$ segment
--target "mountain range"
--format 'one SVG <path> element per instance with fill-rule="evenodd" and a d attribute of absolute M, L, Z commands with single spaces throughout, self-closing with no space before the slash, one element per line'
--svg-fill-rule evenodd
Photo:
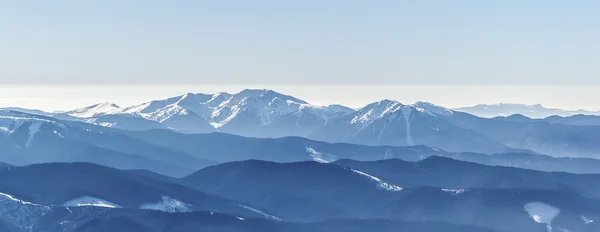
<path fill-rule="evenodd" d="M 468 113 L 482 117 L 491 118 L 501 116 L 509 116 L 515 114 L 520 114 L 532 118 L 544 118 L 552 116 L 559 116 L 566 117 L 576 115 L 600 115 L 600 111 L 576 110 L 567 110 L 552 108 L 547 108 L 539 104 L 528 105 L 524 104 L 501 103 L 499 104 L 483 104 L 467 107 L 456 108 L 455 110 Z"/>
<path fill-rule="evenodd" d="M 334 143 L 322 142 L 299 137 L 269 138 L 253 138 L 221 133 L 195 134 L 184 134 L 166 130 L 132 131 L 94 125 L 75 121 L 63 121 L 43 116 L 38 116 L 9 111 L 3 114 L 0 119 L 11 120 L 5 134 L 0 137 L 0 147 L 3 151 L 0 161 L 15 165 L 23 165 L 52 162 L 90 162 L 122 169 L 135 170 L 144 169 L 170 176 L 180 177 L 202 168 L 219 163 L 255 159 L 278 162 L 291 162 L 308 161 L 333 162 L 339 159 L 351 159 L 369 161 L 394 158 L 409 161 L 417 161 L 432 156 L 439 156 L 485 164 L 525 168 L 546 171 L 564 171 L 576 173 L 598 173 L 600 169 L 600 160 L 585 158 L 558 158 L 527 152 L 514 151 L 490 155 L 483 153 L 450 152 L 436 148 L 419 145 L 405 147 L 385 146 L 372 146 L 343 143 Z"/>
<path fill-rule="evenodd" d="M 138 130 L 157 129 L 164 129 L 168 128 L 183 133 L 201 133 L 217 131 L 248 136 L 259 137 L 304 136 L 311 132 L 311 128 L 317 128 L 325 124 L 328 119 L 352 111 L 352 109 L 339 105 L 323 106 L 312 105 L 302 100 L 270 90 L 251 90 L 247 89 L 235 94 L 221 92 L 216 94 L 197 94 L 189 93 L 176 97 L 148 102 L 138 105 L 123 108 L 114 104 L 104 103 L 60 113 L 60 115 L 82 118 L 87 122 L 107 126 L 125 129 L 134 123 L 138 124 Z"/>
<path fill-rule="evenodd" d="M 186 232 L 191 231 L 390 231 L 545 232 L 550 231 L 597 232 L 600 228 L 600 190 L 600 116 L 591 115 L 553 116 L 538 118 L 518 114 L 486 118 L 425 102 L 406 104 L 386 98 L 355 110 L 341 105 L 317 106 L 300 99 L 270 90 L 244 90 L 238 93 L 188 94 L 125 107 L 110 103 L 101 103 L 78 109 L 56 112 L 48 112 L 11 107 L 0 110 L 0 232 L 148 231 Z"/>
<path fill-rule="evenodd" d="M 485 118 L 424 102 L 407 105 L 391 100 L 378 101 L 356 110 L 339 105 L 317 106 L 297 98 L 270 90 L 253 90 L 247 89 L 238 93 L 196 94 L 190 93 L 162 100 L 157 100 L 127 107 L 122 107 L 109 103 L 102 103 L 78 109 L 61 112 L 46 112 L 16 108 L 11 108 L 4 112 L 23 112 L 29 114 L 41 115 L 68 122 L 80 122 L 107 127 L 126 130 L 139 131 L 166 129 L 189 134 L 219 132 L 259 138 L 275 138 L 293 136 L 304 137 L 320 141 L 349 143 L 376 146 L 400 146 L 423 145 L 438 148 L 453 152 L 502 153 L 528 150 L 538 153 L 562 157 L 596 157 L 600 149 L 600 144 L 596 142 L 599 135 L 600 116 L 588 115 L 578 115 L 566 117 L 554 116 L 542 119 L 534 119 L 517 115 L 506 117 Z"/>
<path fill-rule="evenodd" d="M 487 166 L 436 157 L 413 163 L 394 160 L 370 162 L 343 160 L 333 163 L 304 162 L 278 163 L 254 160 L 226 163 L 202 169 L 182 178 L 162 177 L 158 174 L 146 175 L 85 163 L 56 163 L 0 168 L 0 220 L 9 231 L 104 231 L 111 228 L 121 231 L 188 231 L 201 228 L 218 231 L 268 231 L 280 228 L 285 231 L 347 231 L 352 224 L 358 226 L 350 231 L 368 231 L 378 227 L 385 231 L 412 231 L 407 228 L 422 228 L 418 231 L 546 231 L 548 226 L 560 231 L 596 231 L 599 227 L 592 221 L 600 216 L 597 186 L 588 183 L 597 182 L 599 175 L 580 175 L 540 172 Z M 464 182 L 452 181 L 453 176 L 459 169 L 465 176 L 482 176 L 482 182 L 473 177 Z M 422 182 L 423 178 L 427 179 L 432 171 L 438 172 L 431 182 Z M 412 176 L 404 176 L 407 167 L 414 171 Z M 441 184 L 446 187 L 422 186 Z M 391 229 L 392 225 L 408 227 Z M 586 198 L 579 193 L 588 193 Z"/>

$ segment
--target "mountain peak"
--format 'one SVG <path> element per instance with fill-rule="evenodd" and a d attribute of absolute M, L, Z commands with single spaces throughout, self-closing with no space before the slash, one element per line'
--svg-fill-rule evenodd
<path fill-rule="evenodd" d="M 206 102 L 212 99 L 213 97 L 213 95 L 204 94 L 200 93 L 187 93 L 183 95 L 182 95 L 177 103 L 178 104 L 182 102 L 186 102 L 190 103 L 191 102 L 195 103 Z"/>
<path fill-rule="evenodd" d="M 384 100 L 377 101 L 369 104 L 365 106 L 359 110 L 378 108 L 388 108 L 398 106 L 403 106 L 403 104 L 395 100 L 387 99 L 382 99 Z"/>
<path fill-rule="evenodd" d="M 399 108 L 397 107 L 402 107 L 405 105 L 395 100 L 386 99 L 370 104 L 373 108 L 376 108 L 388 110 L 393 110 Z"/>
<path fill-rule="evenodd" d="M 270 101 L 274 99 L 274 98 L 278 98 L 286 102 L 291 102 L 289 101 L 299 104 L 308 104 L 308 103 L 304 101 L 288 95 L 282 94 L 278 92 L 268 89 L 245 89 L 234 95 L 236 95 L 241 99 L 248 97 L 252 98 L 255 97 L 263 98 Z"/>
<path fill-rule="evenodd" d="M 355 115 L 350 122 L 350 124 L 365 124 L 363 125 L 369 124 L 375 120 L 386 116 L 404 108 L 406 106 L 401 103 L 397 101 L 386 99 L 380 101 L 372 103 L 364 107 L 355 113 Z"/>
<path fill-rule="evenodd" d="M 113 103 L 107 102 L 101 102 L 103 103 L 98 103 L 90 106 L 65 112 L 65 114 L 67 114 L 76 117 L 81 117 L 85 118 L 108 113 L 116 111 L 121 109 L 121 107 Z"/>
<path fill-rule="evenodd" d="M 117 105 L 117 104 L 109 102 L 100 102 L 102 103 L 98 103 L 91 106 L 85 107 L 88 108 L 103 108 L 107 107 L 114 108 L 119 108 L 121 107 Z"/>
<path fill-rule="evenodd" d="M 420 109 L 426 113 L 432 114 L 436 115 L 449 116 L 453 114 L 453 111 L 447 108 L 427 102 L 422 101 L 418 101 L 411 105 L 421 111 Z"/>

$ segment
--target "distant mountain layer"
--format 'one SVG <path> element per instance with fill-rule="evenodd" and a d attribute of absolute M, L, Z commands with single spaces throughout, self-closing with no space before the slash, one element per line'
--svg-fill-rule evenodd
<path fill-rule="evenodd" d="M 489 166 L 442 157 L 433 156 L 417 162 L 408 162 L 397 159 L 372 161 L 339 160 L 334 163 L 340 166 L 362 171 L 378 177 L 385 180 L 390 184 L 402 186 L 428 186 L 452 189 L 486 188 L 515 189 L 561 189 L 576 192 L 592 198 L 600 198 L 600 186 L 596 186 L 600 181 L 600 174 L 593 174 L 579 175 L 561 172 L 545 172 L 509 167 Z"/>
<path fill-rule="evenodd" d="M 545 232 L 549 226 L 558 231 L 597 231 L 600 227 L 594 220 L 600 217 L 600 199 L 593 196 L 583 197 L 579 193 L 592 193 L 596 186 L 585 183 L 596 181 L 597 175 L 558 174 L 516 170 L 514 174 L 508 170 L 435 157 L 415 163 L 404 163 L 393 160 L 366 162 L 343 160 L 336 163 L 303 162 L 289 163 L 277 163 L 253 160 L 227 163 L 206 168 L 180 179 L 172 179 L 172 183 L 157 175 L 138 174 L 85 163 L 53 163 L 0 169 L 0 219 L 0 226 L 8 231 L 60 232 L 83 231 L 330 231 L 432 231 L 486 231 L 507 232 L 518 231 Z M 426 184 L 444 184 L 442 178 L 448 178 L 447 187 L 424 187 L 417 184 L 429 174 L 433 180 Z M 458 169 L 474 176 L 462 183 L 456 182 L 453 176 Z M 406 171 L 401 168 L 411 169 L 415 172 L 413 177 L 401 177 Z M 412 181 L 401 186 L 393 183 L 402 179 Z M 519 188 L 520 184 L 531 185 L 528 189 Z M 461 185 L 471 188 L 454 188 Z M 483 188 L 473 187 L 485 184 Z"/>
<path fill-rule="evenodd" d="M 535 119 L 524 116 L 525 115 L 515 114 L 516 115 L 504 116 L 500 116 L 493 118 L 495 119 L 515 122 L 526 123 L 541 122 L 545 122 L 557 124 L 571 125 L 576 126 L 600 126 L 600 116 L 596 115 L 585 115 L 581 114 L 569 116 L 550 116 L 546 118 L 540 119 Z"/>
<path fill-rule="evenodd" d="M 510 121 L 505 118 L 494 118 L 490 119 L 477 117 L 463 112 L 456 112 L 452 115 L 448 116 L 440 116 L 445 120 L 461 128 L 477 132 L 489 138 L 499 142 L 509 147 L 530 150 L 543 154 L 562 157 L 584 157 L 597 158 L 600 151 L 600 132 L 600 126 L 593 125 L 589 126 L 572 125 L 557 123 L 552 123 L 542 120 L 528 120 L 522 117 L 511 117 Z"/>
<path fill-rule="evenodd" d="M 333 162 L 339 159 L 350 159 L 366 161 L 395 158 L 410 161 L 417 161 L 432 156 L 440 156 L 490 165 L 499 165 L 547 171 L 564 171 L 576 173 L 598 173 L 600 169 L 600 160 L 585 158 L 557 158 L 529 153 L 525 151 L 506 151 L 491 155 L 479 153 L 448 152 L 440 149 L 419 145 L 405 147 L 385 146 L 371 146 L 342 143 L 330 143 L 311 140 L 299 137 L 287 137 L 274 139 L 264 138 L 251 138 L 221 133 L 199 134 L 183 134 L 167 130 L 131 131 L 97 126 L 80 122 L 63 121 L 43 116 L 36 116 L 10 111 L 0 115 L 0 128 L 4 128 L 0 136 L 0 162 L 17 165 L 52 162 L 89 162 L 122 169 L 144 169 L 170 176 L 181 177 L 208 166 L 226 162 L 254 159 L 278 162 L 316 161 L 323 162 Z M 487 119 L 474 118 L 481 120 L 490 120 L 495 123 L 500 123 L 496 132 L 502 135 L 510 132 L 510 127 L 503 124 L 521 124 Z M 485 132 L 484 127 L 475 129 Z"/>
<path fill-rule="evenodd" d="M 580 196 L 563 182 L 553 184 L 549 182 L 533 183 L 545 178 L 535 173 L 511 176 L 510 172 L 493 174 L 494 170 L 488 168 L 487 181 L 493 181 L 483 188 L 443 188 L 417 187 L 418 178 L 414 179 L 413 185 L 406 184 L 402 186 L 393 184 L 390 179 L 371 173 L 357 166 L 353 167 L 313 162 L 290 163 L 284 164 L 259 161 L 242 161 L 213 166 L 199 171 L 181 179 L 185 185 L 213 194 L 241 201 L 254 202 L 261 208 L 277 212 L 279 217 L 285 220 L 316 221 L 348 217 L 369 219 L 384 218 L 399 220 L 431 220 L 470 225 L 479 225 L 499 231 L 546 231 L 546 226 L 537 222 L 535 215 L 541 215 L 545 209 L 557 209 L 554 215 L 544 214 L 540 216 L 551 222 L 551 226 L 559 231 L 592 231 L 592 225 L 588 225 L 581 217 L 594 218 L 600 216 L 598 209 L 600 202 L 599 198 L 588 198 Z M 463 170 L 447 168 L 439 177 L 442 184 L 445 175 L 452 175 Z M 532 184 L 533 189 L 519 188 L 519 177 Z M 464 183 L 453 182 L 450 176 L 448 185 L 474 184 L 478 182 L 467 178 Z M 425 165 L 438 162 L 445 163 L 448 159 L 423 161 Z M 464 172 L 474 175 L 482 174 L 469 169 Z M 422 178 L 427 178 L 427 171 L 422 171 Z M 582 181 L 587 177 L 573 177 Z M 402 174 L 402 169 L 391 173 Z M 579 183 L 581 187 L 585 188 L 586 183 Z M 391 161 L 380 161 L 386 163 Z"/>
<path fill-rule="evenodd" d="M 203 211 L 209 211 L 250 216 L 261 216 L 256 213 L 241 206 L 243 204 L 211 195 L 179 185 L 165 182 L 156 179 L 134 174 L 124 171 L 89 163 L 50 163 L 0 169 L 0 192 L 34 204 L 64 206 L 99 206 L 113 208 L 153 209 L 172 212 Z"/>
<path fill-rule="evenodd" d="M 343 142 L 370 145 L 378 145 L 401 146 L 424 145 L 435 147 L 450 151 L 465 151 L 489 153 L 508 151 L 508 147 L 477 132 L 459 127 L 441 118 L 454 113 L 441 107 L 435 108 L 430 105 L 424 108 L 418 103 L 414 105 L 404 105 L 396 101 L 384 100 L 366 106 L 358 111 L 330 120 L 326 125 L 315 132 L 309 138 L 317 140 L 332 142 Z"/>
<path fill-rule="evenodd" d="M 487 118 L 491 118 L 499 116 L 509 116 L 515 114 L 520 114 L 532 118 L 544 118 L 552 116 L 561 116 L 565 117 L 570 116 L 581 114 L 586 115 L 600 115 L 600 111 L 574 110 L 567 110 L 548 108 L 545 107 L 540 104 L 531 105 L 517 104 L 501 103 L 499 104 L 487 105 L 483 104 L 467 107 L 456 108 L 455 110 L 472 114 L 478 116 Z"/>
<path fill-rule="evenodd" d="M 249 138 L 234 135 L 214 133 L 210 134 L 180 134 L 168 131 L 154 131 L 152 132 L 128 132 L 129 135 L 148 143 L 171 148 L 176 151 L 189 154 L 200 159 L 209 159 L 219 162 L 228 162 L 255 159 L 278 162 L 316 161 L 321 162 L 333 162 L 339 159 L 352 159 L 366 161 L 397 158 L 408 161 L 418 161 L 431 156 L 439 156 L 489 165 L 496 165 L 523 168 L 546 171 L 562 171 L 576 173 L 600 173 L 600 160 L 587 158 L 559 158 L 523 152 L 507 152 L 490 155 L 478 153 L 456 153 L 423 146 L 396 147 L 390 146 L 370 146 L 340 143 L 330 143 L 315 141 L 298 137 L 290 137 L 274 139 Z"/>
<path fill-rule="evenodd" d="M 260 232 L 267 231 L 290 232 L 304 232 L 308 231 L 321 232 L 366 232 L 375 230 L 385 232 L 411 232 L 415 231 L 432 232 L 493 232 L 492 230 L 476 226 L 459 225 L 448 223 L 427 221 L 423 222 L 411 222 L 380 219 L 374 220 L 348 219 L 306 224 L 284 222 L 258 218 L 246 217 L 209 212 L 191 212 L 174 214 L 160 211 L 112 208 L 94 207 L 64 207 L 24 204 L 15 199 L 4 200 L 0 194 L 0 221 L 0 231 L 5 232 L 102 232 L 110 231 L 145 232 L 159 232 L 163 231 L 176 232 L 216 231 L 237 232 Z M 18 209 L 19 212 L 2 210 L 7 209 Z"/>
<path fill-rule="evenodd" d="M 58 162 L 91 162 L 121 169 L 146 169 L 168 175 L 177 176 L 185 175 L 200 168 L 215 164 L 216 162 L 193 157 L 188 154 L 175 151 L 171 149 L 147 143 L 124 134 L 120 130 L 91 125 L 86 123 L 58 120 L 50 117 L 30 115 L 18 112 L 8 111 L 0 111 L 0 151 L 0 161 L 15 165 L 24 165 L 37 163 Z"/>
<path fill-rule="evenodd" d="M 587 115 L 561 116 L 553 116 L 541 119 L 533 119 L 524 115 L 513 115 L 505 117 L 484 118 L 425 102 L 406 104 L 391 100 L 384 100 L 372 103 L 358 110 L 354 110 L 340 105 L 316 106 L 297 98 L 270 90 L 258 89 L 247 89 L 234 94 L 227 93 L 207 94 L 187 94 L 162 100 L 157 100 L 133 106 L 123 107 L 108 103 L 102 103 L 79 109 L 58 113 L 46 113 L 33 110 L 26 111 L 30 114 L 38 114 L 44 117 L 57 119 L 66 125 L 75 125 L 79 122 L 110 128 L 132 131 L 167 130 L 188 134 L 219 132 L 259 138 L 277 138 L 295 136 L 309 138 L 313 140 L 336 143 L 348 143 L 373 146 L 411 146 L 422 145 L 441 149 L 452 152 L 498 153 L 531 151 L 558 157 L 576 157 L 599 158 L 600 150 L 600 116 Z M 563 111 L 552 109 L 546 109 L 539 105 L 527 106 L 525 113 L 537 112 L 544 108 L 547 112 L 561 113 Z M 10 131 L 10 114 L 4 126 L 0 125 L 0 130 Z M 520 105 L 500 104 L 504 108 L 516 107 Z M 0 112 L 16 112 L 8 109 Z"/>

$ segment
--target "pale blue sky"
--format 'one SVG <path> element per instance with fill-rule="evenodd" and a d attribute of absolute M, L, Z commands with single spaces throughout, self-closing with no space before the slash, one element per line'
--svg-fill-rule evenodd
<path fill-rule="evenodd" d="M 194 0 L 107 0 L 89 1 L 57 0 L 7 1 L 0 1 L 0 75 L 3 83 L 175 83 L 218 84 L 363 83 L 430 84 L 577 84 L 600 83 L 598 62 L 600 54 L 600 2 L 589 0 L 575 1 L 553 0 L 505 0 L 501 1 L 461 0 L 446 1 L 438 0 L 408 1 L 304 0 L 300 1 L 264 0 L 251 1 L 241 0 L 210 1 Z"/>
<path fill-rule="evenodd" d="M 456 0 L 389 1 L 317 0 L 288 1 L 284 0 L 228 1 L 174 0 L 104 0 L 92 1 L 54 0 L 0 1 L 0 84 L 50 84 L 61 85 L 84 84 L 194 84 L 263 86 L 301 84 L 312 86 L 330 84 L 326 92 L 344 91 L 331 85 L 371 84 L 405 86 L 421 85 L 426 86 L 452 85 L 431 92 L 454 106 L 473 101 L 455 93 L 469 85 L 531 85 L 540 90 L 536 96 L 550 96 L 555 92 L 539 87 L 551 85 L 600 85 L 600 29 L 600 2 L 591 0 L 572 1 L 556 0 L 506 0 L 502 1 Z M 600 108 L 592 97 L 586 98 L 569 95 L 559 101 L 549 98 L 533 97 L 525 93 L 508 91 L 503 94 L 480 93 L 481 103 L 502 101 L 511 97 L 516 101 L 550 103 L 568 108 L 583 104 L 587 108 Z M 382 89 L 366 88 L 363 93 L 369 96 L 395 95 L 394 88 Z M 307 91 L 305 97 L 330 102 L 332 98 Z M 63 94 L 61 104 L 71 106 L 75 103 Z M 105 88 L 105 98 L 112 98 L 110 88 Z M 160 96 L 172 93 L 158 89 Z M 412 98 L 433 98 L 416 94 Z M 575 88 L 571 94 L 583 93 Z M 116 101 L 132 102 L 132 98 Z M 49 94 L 46 99 L 58 96 Z"/>

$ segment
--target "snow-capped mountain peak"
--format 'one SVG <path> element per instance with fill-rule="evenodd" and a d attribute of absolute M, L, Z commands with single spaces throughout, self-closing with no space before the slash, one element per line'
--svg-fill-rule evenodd
<path fill-rule="evenodd" d="M 416 101 L 412 106 L 416 108 L 416 109 L 420 111 L 431 115 L 434 116 L 436 115 L 449 116 L 453 114 L 453 111 L 447 108 L 427 102 L 421 101 Z"/>
<path fill-rule="evenodd" d="M 224 102 L 232 97 L 232 94 L 231 94 L 224 92 L 218 92 L 220 93 L 213 94 L 211 98 L 206 103 L 207 106 L 214 107 L 218 106 Z"/>
<path fill-rule="evenodd" d="M 278 98 L 286 102 L 300 104 L 308 104 L 308 103 L 304 101 L 291 96 L 282 94 L 272 90 L 266 89 L 245 89 L 234 95 L 240 96 L 238 97 L 243 98 L 247 97 L 251 98 L 270 99 Z"/>
<path fill-rule="evenodd" d="M 252 117 L 254 117 L 260 121 L 262 126 L 269 124 L 278 117 L 300 110 L 301 105 L 308 104 L 308 103 L 299 99 L 270 90 L 262 89 L 264 90 L 246 89 L 238 93 L 232 95 L 229 99 L 224 101 L 212 110 L 211 116 L 208 120 L 214 126 L 218 128 L 223 126 L 236 117 L 242 112 L 245 112 Z"/>
<path fill-rule="evenodd" d="M 64 113 L 71 116 L 84 118 L 93 117 L 99 115 L 107 114 L 121 110 L 121 107 L 113 103 L 110 103 L 106 102 L 104 103 L 100 103 L 89 106 L 83 108 L 77 109 L 70 111 Z"/>
<path fill-rule="evenodd" d="M 175 104 L 180 105 L 188 103 L 194 103 L 194 104 L 206 102 L 212 99 L 213 97 L 213 95 L 199 93 L 193 94 L 195 93 L 187 93 L 183 95 L 182 95 L 178 101 L 173 104 Z"/>
<path fill-rule="evenodd" d="M 102 103 L 62 113 L 61 115 L 82 119 L 80 121 L 102 125 L 117 125 L 126 126 L 133 122 L 141 123 L 153 128 L 157 126 L 143 120 L 153 121 L 176 131 L 185 131 L 191 133 L 200 133 L 217 131 L 252 136 L 260 136 L 261 128 L 271 124 L 281 119 L 279 126 L 293 121 L 295 125 L 299 123 L 315 127 L 335 117 L 355 111 L 342 105 L 322 106 L 313 105 L 303 100 L 268 89 L 245 89 L 237 93 L 232 94 L 224 92 L 213 94 L 189 93 L 161 100 L 156 100 L 128 107 L 122 108 L 112 103 Z M 295 114 L 295 120 L 285 116 Z M 191 130 L 189 124 L 194 124 L 196 128 Z"/>
<path fill-rule="evenodd" d="M 397 101 L 386 99 L 381 101 L 372 103 L 364 107 L 355 113 L 354 117 L 350 120 L 349 124 L 358 124 L 367 125 L 371 123 L 377 119 L 381 118 L 396 112 L 408 106 L 406 106 Z"/>

